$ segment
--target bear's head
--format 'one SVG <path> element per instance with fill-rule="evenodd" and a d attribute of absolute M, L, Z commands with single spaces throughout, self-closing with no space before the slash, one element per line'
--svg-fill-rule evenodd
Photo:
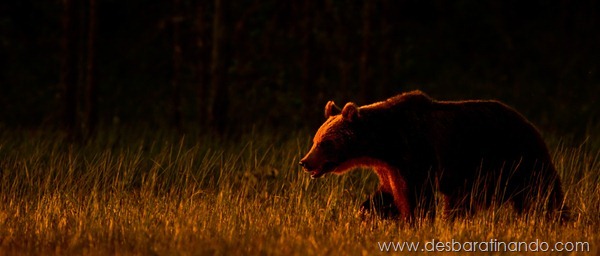
<path fill-rule="evenodd" d="M 345 171 L 343 164 L 357 157 L 360 146 L 357 141 L 357 128 L 361 116 L 359 107 L 355 104 L 350 102 L 345 105 L 343 109 L 338 108 L 333 101 L 329 101 L 325 107 L 325 116 L 327 119 L 323 125 L 319 128 L 313 140 L 313 144 L 309 152 L 303 157 L 299 163 L 305 171 L 310 173 L 311 178 L 318 178 L 325 174 L 330 172 L 341 173 Z"/>

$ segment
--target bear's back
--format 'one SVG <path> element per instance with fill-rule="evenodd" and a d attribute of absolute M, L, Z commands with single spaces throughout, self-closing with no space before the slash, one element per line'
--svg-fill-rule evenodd
<path fill-rule="evenodd" d="M 410 138 L 403 138 L 402 141 L 414 141 L 414 143 L 423 143 L 422 139 L 428 139 L 428 144 L 446 151 L 455 151 L 448 156 L 459 154 L 480 157 L 487 155 L 504 156 L 526 155 L 538 158 L 548 158 L 547 148 L 535 126 L 514 109 L 496 100 L 437 101 L 422 92 L 417 90 L 397 95 L 382 101 L 360 107 L 360 110 L 380 132 L 397 132 L 407 134 L 412 134 Z M 387 138 L 392 143 L 399 143 L 393 138 Z"/>
<path fill-rule="evenodd" d="M 498 101 L 490 100 L 471 100 L 469 101 L 444 101 L 436 102 L 429 119 L 437 131 L 445 131 L 440 135 L 440 139 L 448 144 L 443 147 L 452 148 L 456 154 L 480 157 L 492 156 L 501 157 L 533 157 L 539 159 L 548 160 L 549 157 L 546 146 L 537 129 L 528 120 L 515 110 Z"/>
<path fill-rule="evenodd" d="M 419 108 L 423 108 L 433 103 L 435 101 L 424 93 L 418 90 L 413 91 L 400 94 L 382 101 L 367 105 L 361 106 L 359 110 L 369 112 L 388 111 L 411 109 Z"/>

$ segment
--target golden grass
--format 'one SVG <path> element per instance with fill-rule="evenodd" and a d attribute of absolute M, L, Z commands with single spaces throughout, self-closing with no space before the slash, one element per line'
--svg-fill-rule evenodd
<path fill-rule="evenodd" d="M 308 148 L 310 139 L 306 134 L 281 134 L 253 133 L 233 139 L 219 139 L 209 136 L 198 136 L 179 138 L 157 133 L 134 133 L 121 137 L 115 132 L 101 134 L 95 141 L 83 146 L 64 144 L 60 134 L 39 132 L 13 132 L 0 135 L 0 254 L 103 255 L 109 254 L 168 255 L 244 255 L 248 254 L 273 255 L 364 255 L 381 254 L 378 242 L 408 241 L 424 243 L 432 240 L 441 241 L 516 241 L 577 242 L 588 242 L 592 252 L 573 254 L 594 255 L 600 254 L 600 203 L 599 152 L 588 146 L 573 148 L 556 143 L 552 146 L 555 163 L 562 177 L 568 205 L 573 209 L 574 220 L 566 224 L 553 223 L 540 216 L 518 216 L 508 206 L 480 212 L 471 218 L 449 222 L 442 220 L 410 226 L 398 221 L 376 219 L 363 221 L 357 215 L 357 207 L 377 186 L 376 176 L 367 171 L 356 171 L 343 176 L 329 176 L 313 181 L 297 167 L 298 158 Z M 496 252 L 491 254 L 518 254 Z"/>

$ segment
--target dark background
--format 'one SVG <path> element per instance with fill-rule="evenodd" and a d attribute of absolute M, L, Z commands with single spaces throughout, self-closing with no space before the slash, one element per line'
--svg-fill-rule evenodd
<path fill-rule="evenodd" d="M 98 129 L 123 125 L 176 129 L 182 132 L 206 128 L 221 132 L 236 132 L 257 127 L 282 130 L 313 129 L 322 121 L 322 109 L 327 100 L 334 99 L 341 105 L 348 101 L 364 104 L 383 99 L 404 91 L 419 89 L 438 99 L 498 99 L 518 109 L 544 132 L 585 138 L 600 127 L 598 118 L 600 87 L 600 45 L 599 2 L 593 0 L 571 1 L 488 1 L 482 0 L 444 1 L 298 1 L 265 0 L 255 1 L 203 1 L 81 0 L 44 1 L 23 0 L 0 2 L 0 126 L 6 129 L 21 128 L 66 129 L 74 134 L 93 135 Z"/>

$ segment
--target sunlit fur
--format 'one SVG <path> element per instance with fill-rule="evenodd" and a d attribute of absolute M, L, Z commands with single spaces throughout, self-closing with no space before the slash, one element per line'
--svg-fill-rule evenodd
<path fill-rule="evenodd" d="M 335 115 L 337 116 L 332 116 L 328 118 L 325 122 L 318 130 L 314 137 L 313 142 L 313 146 L 326 139 L 330 139 L 332 137 L 336 139 L 345 137 L 346 136 L 351 135 L 351 131 L 347 129 L 337 129 L 336 126 L 340 126 L 343 117 L 340 115 Z"/>
<path fill-rule="evenodd" d="M 351 170 L 358 168 L 371 168 L 378 176 L 380 183 L 380 191 L 384 191 L 392 194 L 394 198 L 394 203 L 399 209 L 402 214 L 404 214 L 403 218 L 408 219 L 413 216 L 405 215 L 410 212 L 411 212 L 410 207 L 407 203 L 408 202 L 407 185 L 404 179 L 400 174 L 398 169 L 380 160 L 367 157 L 358 157 L 360 158 L 351 159 L 342 163 L 333 170 L 332 172 L 339 175 Z"/>
<path fill-rule="evenodd" d="M 414 219 L 416 213 L 434 216 L 435 193 L 441 193 L 448 208 L 456 216 L 469 214 L 481 208 L 488 208 L 492 203 L 490 198 L 496 198 L 500 203 L 511 202 L 517 212 L 521 213 L 539 209 L 559 213 L 564 209 L 564 199 L 559 178 L 553 165 L 546 146 L 537 129 L 519 113 L 500 102 L 492 100 L 436 101 L 420 91 L 414 91 L 395 96 L 383 101 L 360 107 L 350 102 L 345 105 L 340 114 L 329 117 L 316 133 L 311 150 L 300 162 L 314 179 L 330 172 L 341 174 L 357 167 L 370 167 L 379 175 L 380 185 L 374 196 L 383 195 L 377 203 L 364 202 L 360 209 L 380 211 L 380 206 L 393 203 L 403 219 Z M 325 113 L 330 114 L 337 110 L 332 102 L 327 103 Z M 518 167 L 507 172 L 505 164 L 519 162 Z M 540 207 L 535 207 L 535 201 L 544 196 L 548 197 Z M 481 189 L 482 193 L 472 193 Z"/>
<path fill-rule="evenodd" d="M 306 171 L 310 172 L 312 177 L 318 177 L 332 170 L 324 170 L 324 165 L 328 162 L 333 162 L 337 163 L 341 161 L 335 155 L 339 149 L 343 149 L 343 142 L 351 137 L 352 135 L 351 131 L 343 127 L 342 116 L 339 115 L 329 117 L 319 129 L 314 137 L 313 144 L 310 150 L 307 154 L 301 161 L 304 165 Z M 328 141 L 336 144 L 332 146 L 336 149 L 323 149 L 320 144 L 325 141 Z"/>
<path fill-rule="evenodd" d="M 340 163 L 330 172 L 340 175 L 344 173 L 360 167 L 371 168 L 378 175 L 380 182 L 380 191 L 384 191 L 393 195 L 394 199 L 394 203 L 399 210 L 403 215 L 402 217 L 406 219 L 412 218 L 411 211 L 408 201 L 407 186 L 405 180 L 400 174 L 399 170 L 383 161 L 368 157 L 359 157 L 346 160 Z M 343 145 L 343 141 L 348 139 L 352 134 L 352 130 L 341 128 L 344 121 L 343 115 L 336 115 L 328 118 L 323 125 L 319 128 L 314 137 L 313 144 L 311 149 L 305 158 L 307 160 L 312 160 L 323 164 L 324 159 L 310 159 L 315 158 L 326 157 L 321 152 L 317 152 L 319 143 L 325 140 L 334 140 Z M 321 169 L 321 166 L 316 167 Z"/>

